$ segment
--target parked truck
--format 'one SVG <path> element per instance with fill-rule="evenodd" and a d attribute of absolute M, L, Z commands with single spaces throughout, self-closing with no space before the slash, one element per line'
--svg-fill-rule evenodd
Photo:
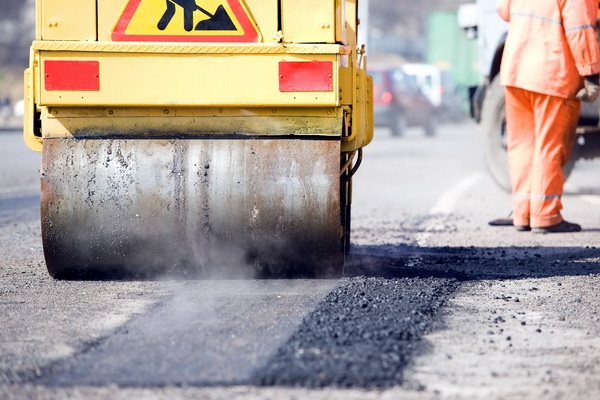
<path fill-rule="evenodd" d="M 349 246 L 352 176 L 360 164 L 363 149 L 373 136 L 372 80 L 367 74 L 363 47 L 357 42 L 358 16 L 357 0 L 170 0 L 36 0 L 36 35 L 25 77 L 24 140 L 31 149 L 42 152 L 41 183 L 41 215 L 43 250 L 49 274 L 58 278 L 145 276 L 172 273 L 202 277 L 341 276 Z"/>
<path fill-rule="evenodd" d="M 460 6 L 458 13 L 458 22 L 468 38 L 478 41 L 479 61 L 481 76 L 481 84 L 469 88 L 471 117 L 478 123 L 483 134 L 484 154 L 488 169 L 497 184 L 505 190 L 510 191 L 510 182 L 508 172 L 506 149 L 506 131 L 504 101 L 504 89 L 500 84 L 499 70 L 508 28 L 508 24 L 498 16 L 496 9 L 497 0 L 477 0 L 476 2 Z M 577 160 L 600 157 L 600 131 L 598 127 L 600 107 L 600 99 L 592 103 L 582 103 L 575 144 L 571 158 L 563 169 L 566 176 L 570 174 Z"/>

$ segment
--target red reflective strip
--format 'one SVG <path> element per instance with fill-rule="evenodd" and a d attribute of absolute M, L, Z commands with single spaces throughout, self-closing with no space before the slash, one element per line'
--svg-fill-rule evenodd
<path fill-rule="evenodd" d="M 44 74 L 45 90 L 52 91 L 60 90 L 61 91 L 99 91 L 99 61 L 77 61 L 55 60 L 45 60 L 44 65 Z"/>
<path fill-rule="evenodd" d="M 333 90 L 333 62 L 329 61 L 289 62 L 284 61 L 279 63 L 279 88 L 280 92 L 325 92 Z"/>

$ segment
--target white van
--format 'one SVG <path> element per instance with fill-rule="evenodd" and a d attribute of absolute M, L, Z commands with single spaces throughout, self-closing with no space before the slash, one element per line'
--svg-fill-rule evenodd
<path fill-rule="evenodd" d="M 417 83 L 423 92 L 430 100 L 437 110 L 441 121 L 460 121 L 464 119 L 466 114 L 464 105 L 465 101 L 460 94 L 454 80 L 449 72 L 441 69 L 433 65 L 424 63 L 407 63 L 402 65 L 402 69 L 408 74 L 415 77 Z"/>
<path fill-rule="evenodd" d="M 417 83 L 423 92 L 430 100 L 434 106 L 439 107 L 441 106 L 442 96 L 442 92 L 441 71 L 433 65 L 418 63 L 409 63 L 403 64 L 402 68 L 406 73 L 415 77 Z"/>

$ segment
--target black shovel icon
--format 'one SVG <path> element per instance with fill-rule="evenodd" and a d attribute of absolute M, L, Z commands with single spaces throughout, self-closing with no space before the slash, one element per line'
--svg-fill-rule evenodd
<path fill-rule="evenodd" d="M 184 29 L 189 32 L 193 29 L 195 30 L 237 30 L 233 22 L 222 5 L 218 6 L 214 14 L 211 13 L 196 4 L 195 0 L 166 0 L 166 10 L 157 25 L 159 30 L 165 30 L 176 12 L 176 5 L 182 7 L 184 14 Z M 202 21 L 193 28 L 193 14 L 197 9 L 210 18 Z"/>

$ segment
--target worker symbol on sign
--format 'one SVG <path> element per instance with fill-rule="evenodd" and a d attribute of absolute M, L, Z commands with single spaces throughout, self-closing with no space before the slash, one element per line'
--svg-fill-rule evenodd
<path fill-rule="evenodd" d="M 175 42 L 257 42 L 260 37 L 259 31 L 246 5 L 244 0 L 127 0 L 111 32 L 111 40 L 116 41 Z"/>
<path fill-rule="evenodd" d="M 183 24 L 185 31 L 189 32 L 193 29 L 197 31 L 208 30 L 228 31 L 237 29 L 235 25 L 222 4 L 218 6 L 214 14 L 212 14 L 197 4 L 195 0 L 166 0 L 166 9 L 159 21 L 157 25 L 158 29 L 162 31 L 166 29 L 176 12 L 176 6 L 183 8 Z M 198 22 L 194 28 L 194 14 L 198 10 L 210 18 Z"/>

